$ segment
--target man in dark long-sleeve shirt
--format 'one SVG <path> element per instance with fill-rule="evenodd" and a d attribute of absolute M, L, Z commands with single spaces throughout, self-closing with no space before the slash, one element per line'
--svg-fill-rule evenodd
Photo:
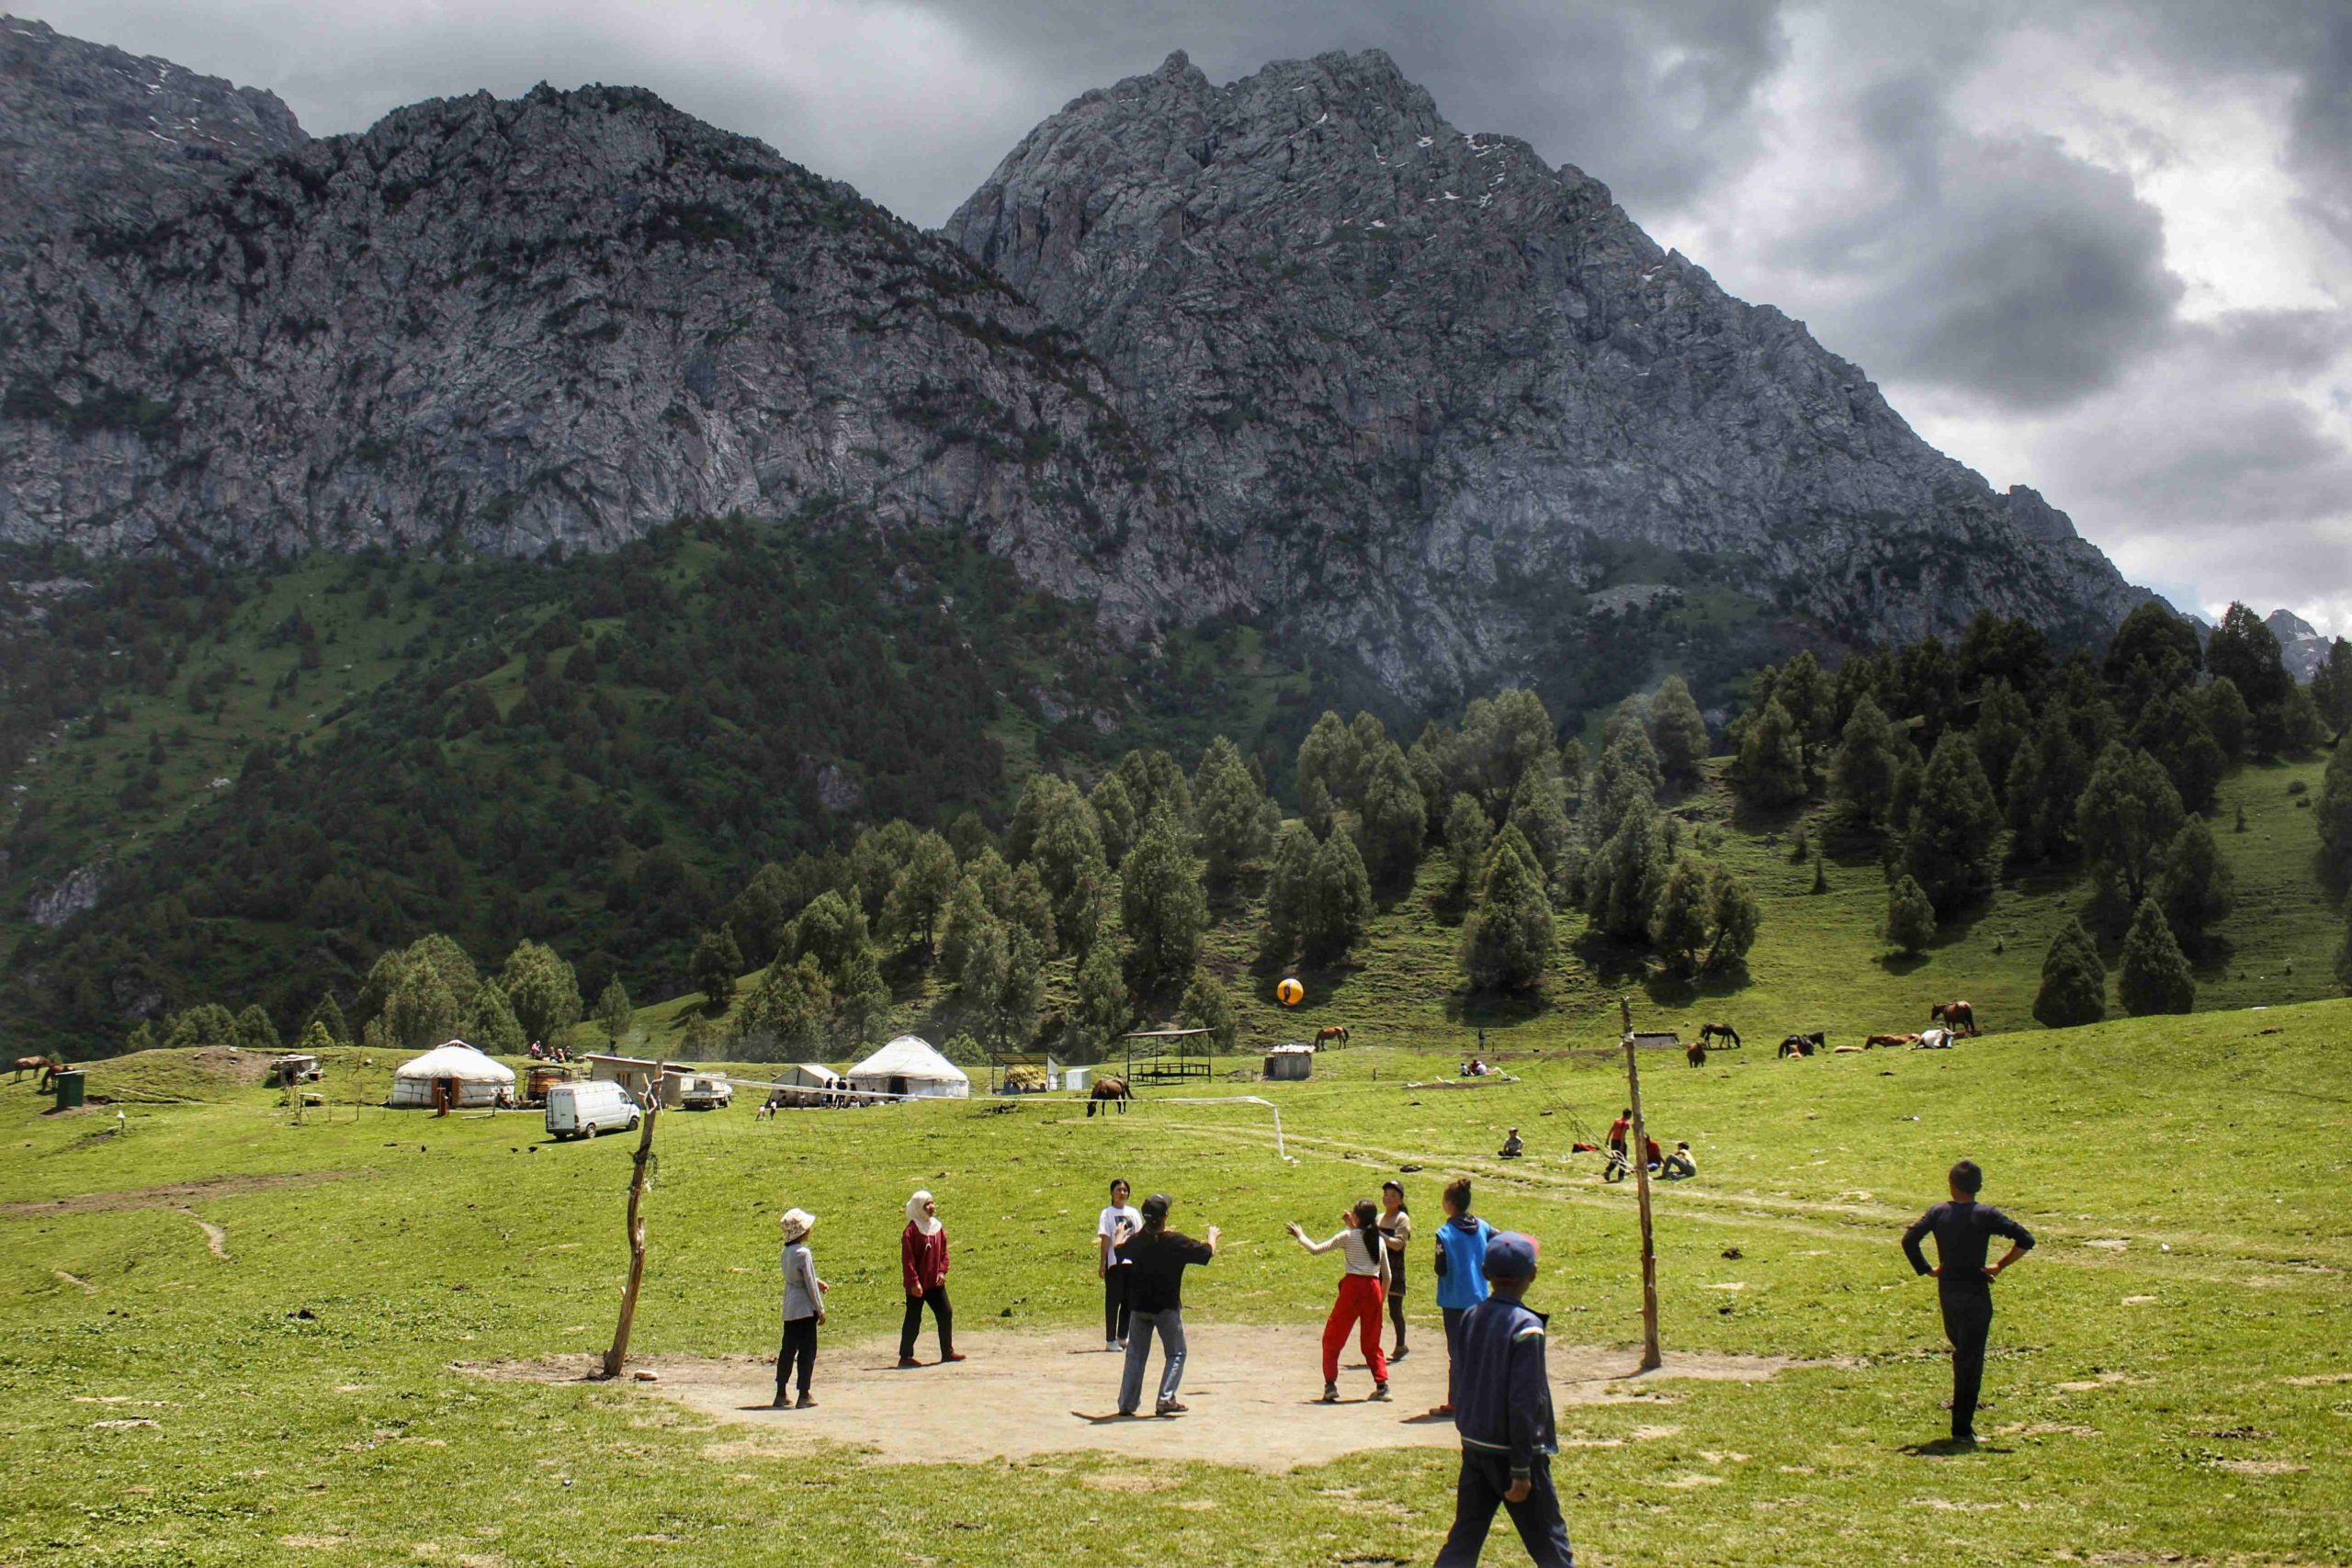
<path fill-rule="evenodd" d="M 1536 1568 L 1574 1568 L 1573 1554 L 1548 1464 L 1557 1447 L 1545 1363 L 1545 1318 L 1524 1305 L 1521 1298 L 1536 1272 L 1536 1246 L 1531 1237 L 1499 1232 L 1487 1244 L 1483 1267 L 1493 1292 L 1462 1319 L 1454 1397 L 1454 1419 L 1463 1447 L 1454 1523 L 1437 1558 L 1438 1568 L 1476 1568 L 1498 1506 L 1507 1509 Z"/>
<path fill-rule="evenodd" d="M 1952 1441 L 1964 1444 L 1975 1442 L 1973 1425 L 1993 1311 L 1990 1283 L 2036 1245 L 2030 1232 L 1996 1209 L 1977 1201 L 1984 1177 L 1974 1161 L 1962 1159 L 1949 1172 L 1950 1201 L 1934 1206 L 1906 1231 L 1901 1244 L 1917 1274 L 1937 1277 L 1944 1322 L 1953 1354 Z M 2013 1245 L 1997 1262 L 1986 1263 L 1991 1236 L 2007 1238 Z M 1921 1241 L 1932 1232 L 1938 1245 L 1938 1264 L 1931 1268 L 1924 1256 Z"/>

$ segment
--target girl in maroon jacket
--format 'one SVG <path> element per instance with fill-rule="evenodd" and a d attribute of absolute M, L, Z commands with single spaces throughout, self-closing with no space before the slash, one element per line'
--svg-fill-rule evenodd
<path fill-rule="evenodd" d="M 953 1314 L 946 1285 L 949 1264 L 947 1240 L 931 1192 L 924 1190 L 916 1192 L 907 1205 L 908 1222 L 901 1237 L 902 1272 L 906 1301 L 898 1366 L 904 1369 L 920 1365 L 913 1353 L 924 1305 L 930 1305 L 937 1326 L 942 1362 L 961 1361 L 966 1358 L 953 1349 L 952 1331 Z"/>

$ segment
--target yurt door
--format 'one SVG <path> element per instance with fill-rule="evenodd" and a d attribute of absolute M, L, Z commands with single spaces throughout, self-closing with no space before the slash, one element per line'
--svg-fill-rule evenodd
<path fill-rule="evenodd" d="M 893 1076 L 888 1080 L 888 1092 L 894 1096 L 905 1097 L 909 1092 L 909 1081 L 904 1076 Z"/>

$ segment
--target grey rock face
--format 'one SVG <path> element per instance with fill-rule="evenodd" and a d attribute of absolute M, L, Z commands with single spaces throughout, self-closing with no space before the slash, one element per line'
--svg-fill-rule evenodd
<path fill-rule="evenodd" d="M 0 15 L 0 251 L 81 223 L 151 222 L 162 210 L 219 186 L 235 169 L 300 144 L 306 138 L 290 109 L 272 94 L 194 73 L 164 61 L 64 37 L 39 21 Z"/>
<path fill-rule="evenodd" d="M 1395 691 L 1422 696 L 1541 663 L 1600 588 L 1645 574 L 1661 556 L 1859 641 L 1952 631 L 1982 606 L 2065 634 L 2099 634 L 2143 596 L 2030 490 L 2001 494 L 1916 436 L 1863 375 L 1779 311 L 1734 300 L 1685 257 L 1662 251 L 1580 170 L 1548 167 L 1520 141 L 1460 132 L 1380 53 L 1284 62 L 1220 88 L 1177 53 L 1156 72 L 1083 96 L 1033 131 L 952 219 L 944 232 L 1080 335 L 1129 391 L 1137 422 L 1200 500 L 1204 527 L 1270 607 L 1365 660 Z"/>
<path fill-rule="evenodd" d="M 2298 682 L 2308 682 L 2327 660 L 2332 643 L 2310 624 L 2290 611 L 2280 607 L 2265 619 L 2265 625 L 2278 639 L 2285 670 Z"/>
<path fill-rule="evenodd" d="M 320 140 L 236 173 L 221 189 L 150 224 L 105 228 L 45 245 L 5 288 L 15 298 L 0 348 L 0 538 L 62 540 L 98 553 L 169 547 L 241 559 L 316 547 L 464 545 L 505 553 L 612 548 L 680 515 L 735 513 L 820 526 L 842 502 L 867 508 L 879 525 L 961 528 L 1053 592 L 1100 601 L 1113 621 L 1134 626 L 1233 603 L 1222 563 L 1200 554 L 1180 501 L 1083 347 L 958 251 L 751 141 L 717 131 L 633 89 L 537 90 L 520 101 L 439 100 L 396 112 L 363 136 Z"/>
<path fill-rule="evenodd" d="M 107 863 L 100 862 L 76 867 L 54 886 L 39 891 L 28 902 L 27 915 L 35 924 L 52 929 L 62 925 L 75 916 L 96 907 L 104 886 Z"/>

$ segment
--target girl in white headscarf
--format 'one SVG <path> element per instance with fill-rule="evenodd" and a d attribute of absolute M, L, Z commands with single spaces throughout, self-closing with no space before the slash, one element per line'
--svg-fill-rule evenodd
<path fill-rule="evenodd" d="M 907 1204 L 908 1222 L 901 1237 L 902 1273 L 907 1300 L 898 1365 L 903 1369 L 920 1365 L 913 1353 L 924 1305 L 929 1304 L 936 1324 L 943 1364 L 967 1359 L 953 1349 L 952 1328 L 953 1314 L 946 1286 L 949 1265 L 947 1239 L 932 1194 L 923 1190 L 915 1193 Z"/>

